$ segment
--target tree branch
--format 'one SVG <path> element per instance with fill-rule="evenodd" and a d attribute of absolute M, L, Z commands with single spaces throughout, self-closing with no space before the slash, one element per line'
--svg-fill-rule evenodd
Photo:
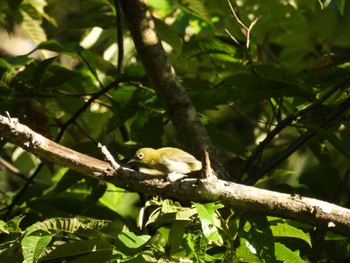
<path fill-rule="evenodd" d="M 218 161 L 218 152 L 212 145 L 208 134 L 206 130 L 199 120 L 197 113 L 190 99 L 183 86 L 179 83 L 174 69 L 168 59 L 155 29 L 155 25 L 145 0 L 120 0 L 127 24 L 128 28 L 135 44 L 136 49 L 146 73 L 152 84 L 158 97 L 165 108 L 175 128 L 188 147 L 199 157 L 203 154 L 203 150 L 207 150 L 211 156 L 214 168 L 223 177 L 223 170 Z"/>
<path fill-rule="evenodd" d="M 202 202 L 202 203 L 220 201 L 227 207 L 243 212 L 277 216 L 296 220 L 325 228 L 350 237 L 350 210 L 341 207 L 333 204 L 314 199 L 275 192 L 242 185 L 213 178 L 207 179 L 187 179 L 170 182 L 157 177 L 153 177 L 127 169 L 121 168 L 116 171 L 107 163 L 64 147 L 44 137 L 18 122 L 18 120 L 0 115 L 0 129 L 1 139 L 19 146 L 38 157 L 71 169 L 87 176 L 91 176 L 111 183 L 119 187 L 132 191 L 185 201 Z"/>

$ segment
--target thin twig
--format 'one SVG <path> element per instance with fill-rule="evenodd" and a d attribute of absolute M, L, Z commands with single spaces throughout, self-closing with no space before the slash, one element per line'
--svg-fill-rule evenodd
<path fill-rule="evenodd" d="M 334 86 L 326 93 L 323 96 L 307 107 L 301 110 L 290 115 L 284 119 L 277 123 L 274 129 L 269 133 L 267 135 L 263 141 L 261 141 L 254 151 L 246 161 L 241 173 L 240 178 L 246 173 L 248 169 L 257 158 L 257 157 L 261 155 L 264 149 L 274 138 L 278 134 L 285 128 L 290 125 L 294 121 L 300 117 L 305 115 L 321 105 L 325 101 L 338 90 L 344 88 L 350 81 L 350 76 L 348 76 L 343 80 Z"/>
<path fill-rule="evenodd" d="M 43 162 L 41 162 L 33 173 L 27 181 L 26 183 L 21 189 L 13 198 L 11 204 L 6 208 L 7 210 L 6 215 L 5 213 L 4 220 L 6 221 L 9 217 L 13 209 L 19 201 L 20 199 L 24 194 L 28 188 L 30 184 L 32 184 L 34 180 L 44 166 Z"/>
<path fill-rule="evenodd" d="M 87 66 L 89 70 L 95 78 L 99 84 L 100 88 L 103 89 L 104 87 L 102 83 L 98 77 L 96 73 L 90 64 L 85 58 L 80 51 L 79 53 L 78 51 L 78 54 L 81 58 L 83 61 Z"/>
<path fill-rule="evenodd" d="M 109 151 L 106 146 L 104 146 L 100 143 L 98 143 L 98 147 L 101 149 L 101 153 L 102 153 L 109 164 L 116 170 L 120 169 L 121 167 L 115 160 Z"/>
<path fill-rule="evenodd" d="M 121 6 L 119 0 L 114 0 L 114 4 L 116 11 L 116 23 L 117 33 L 118 53 L 117 68 L 117 72 L 119 75 L 123 74 L 124 70 L 124 63 L 123 65 L 124 57 L 124 48 L 122 20 L 122 13 Z"/>
<path fill-rule="evenodd" d="M 301 136 L 288 147 L 276 156 L 274 156 L 266 162 L 266 164 L 259 168 L 257 173 L 250 177 L 242 183 L 252 185 L 258 181 L 264 175 L 272 170 L 287 158 L 304 144 L 313 136 L 317 133 L 315 130 L 310 130 Z M 324 121 L 320 125 L 320 127 L 325 128 L 329 126 L 331 121 L 332 121 L 343 113 L 350 108 L 350 98 L 348 98 L 326 117 Z"/>
<path fill-rule="evenodd" d="M 103 89 L 97 92 L 92 96 L 89 99 L 86 103 L 74 113 L 69 120 L 65 122 L 57 136 L 55 141 L 58 142 L 60 141 L 64 134 L 67 128 L 76 121 L 76 120 L 97 98 L 103 95 L 108 91 L 116 86 L 116 84 L 121 82 L 122 81 L 121 79 L 119 80 L 114 81 L 108 85 Z"/>
<path fill-rule="evenodd" d="M 231 0 L 227 0 L 228 3 L 232 13 L 234 16 L 237 22 L 247 31 L 248 31 L 248 27 L 240 20 L 235 11 L 230 1 Z"/>

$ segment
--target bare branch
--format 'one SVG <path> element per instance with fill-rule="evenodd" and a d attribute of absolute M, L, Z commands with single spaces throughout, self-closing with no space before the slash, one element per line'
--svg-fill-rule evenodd
<path fill-rule="evenodd" d="M 254 26 L 260 18 L 260 16 L 255 19 L 248 27 L 240 20 L 233 7 L 230 1 L 231 0 L 227 0 L 228 3 L 231 11 L 234 16 L 236 20 L 241 26 L 243 30 L 243 32 L 246 38 L 246 48 L 248 51 L 250 44 L 250 40 L 251 30 L 252 30 Z M 239 44 L 238 42 L 233 36 L 227 29 L 225 29 L 226 33 L 228 33 L 232 40 Z"/>
<path fill-rule="evenodd" d="M 242 185 L 213 178 L 193 180 L 179 180 L 172 182 L 120 167 L 116 172 L 111 165 L 107 163 L 72 150 L 56 143 L 36 133 L 26 126 L 21 124 L 15 119 L 0 115 L 0 129 L 1 139 L 19 146 L 38 157 L 69 168 L 84 175 L 94 177 L 111 183 L 119 187 L 136 192 L 142 192 L 149 195 L 157 195 L 182 201 L 202 202 L 202 203 L 219 201 L 227 207 L 243 212 L 270 215 L 297 220 L 350 236 L 350 210 L 319 200 L 275 192 Z"/>

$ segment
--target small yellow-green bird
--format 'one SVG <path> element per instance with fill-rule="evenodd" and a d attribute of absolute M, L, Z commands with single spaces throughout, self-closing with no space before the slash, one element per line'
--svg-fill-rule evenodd
<path fill-rule="evenodd" d="M 160 172 L 161 173 L 157 175 L 165 175 L 176 172 L 177 173 L 186 174 L 203 169 L 202 168 L 202 163 L 190 154 L 180 149 L 171 147 L 166 147 L 157 149 L 149 148 L 142 148 L 138 150 L 135 154 L 134 158 L 127 163 L 133 162 L 137 162 L 145 165 Z"/>

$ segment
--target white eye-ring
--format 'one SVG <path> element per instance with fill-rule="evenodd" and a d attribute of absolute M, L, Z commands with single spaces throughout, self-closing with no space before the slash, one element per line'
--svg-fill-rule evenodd
<path fill-rule="evenodd" d="M 144 157 L 144 152 L 143 154 L 142 152 L 138 154 L 137 157 L 139 159 L 143 159 Z"/>

